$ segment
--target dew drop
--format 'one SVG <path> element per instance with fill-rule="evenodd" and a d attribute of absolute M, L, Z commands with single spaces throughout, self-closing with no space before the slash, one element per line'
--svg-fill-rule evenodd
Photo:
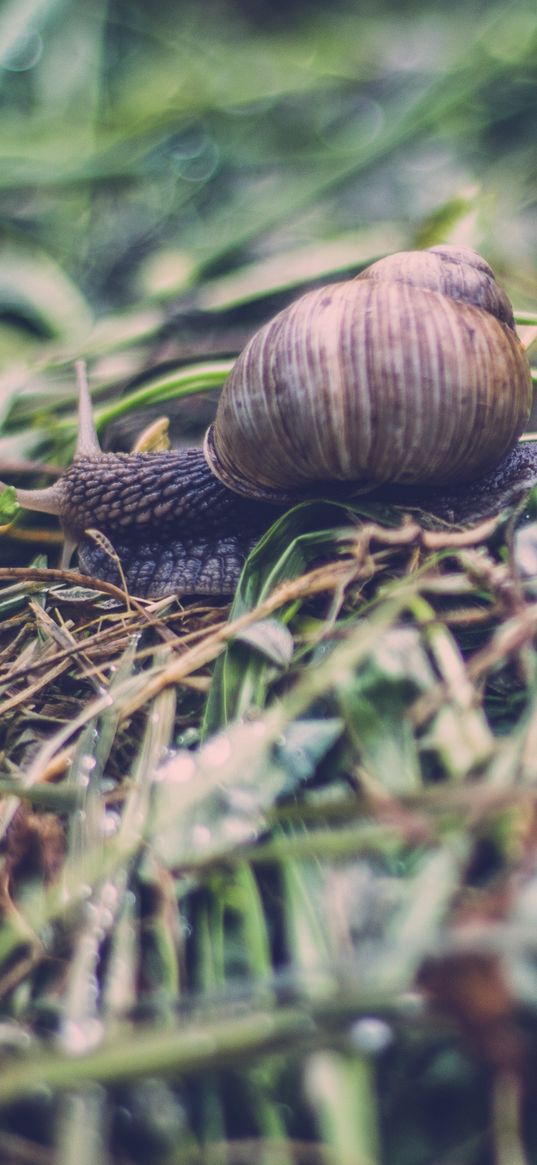
<path fill-rule="evenodd" d="M 0 57 L 0 67 L 10 72 L 24 72 L 34 68 L 42 56 L 43 48 L 43 41 L 41 35 L 35 30 L 31 30 L 17 39 L 15 44 Z"/>
<path fill-rule="evenodd" d="M 195 772 L 195 762 L 191 754 L 181 753 L 176 755 L 173 759 L 167 762 L 157 773 L 157 780 L 162 780 L 175 783 L 185 783 L 193 779 Z"/>
<path fill-rule="evenodd" d="M 203 751 L 203 763 L 213 768 L 217 768 L 225 764 L 231 758 L 231 745 L 229 740 L 225 737 L 218 737 L 206 745 Z"/>
<path fill-rule="evenodd" d="M 82 1055 L 95 1048 L 101 1042 L 103 1035 L 103 1025 L 101 1021 L 93 1017 L 83 1020 L 67 1020 L 63 1028 L 61 1036 L 61 1042 L 64 1049 L 74 1055 Z"/>
<path fill-rule="evenodd" d="M 212 837 L 211 831 L 208 827 L 201 825 L 194 826 L 192 833 L 192 840 L 195 846 L 200 848 L 204 848 L 210 845 Z"/>
<path fill-rule="evenodd" d="M 373 1017 L 366 1017 L 353 1024 L 350 1030 L 350 1038 L 354 1048 L 365 1055 L 373 1056 L 382 1053 L 393 1042 L 394 1036 L 393 1030 L 384 1020 Z"/>

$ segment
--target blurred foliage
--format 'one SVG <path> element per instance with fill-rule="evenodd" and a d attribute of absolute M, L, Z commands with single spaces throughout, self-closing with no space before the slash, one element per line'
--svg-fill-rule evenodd
<path fill-rule="evenodd" d="M 531 260 L 537 241 L 535 215 L 534 95 L 536 80 L 537 15 L 531 1 L 499 5 L 463 4 L 453 6 L 408 4 L 400 5 L 227 3 L 145 3 L 106 0 L 4 0 L 0 13 L 1 152 L 2 234 L 12 249 L 57 262 L 99 314 L 147 295 L 169 295 L 242 261 L 385 223 L 401 224 L 408 240 L 428 241 L 454 231 L 534 288 Z M 47 321 L 33 320 L 35 329 L 46 329 Z"/>
<path fill-rule="evenodd" d="M 161 604 L 149 611 L 86 587 L 59 585 L 43 554 L 55 555 L 60 535 L 36 518 L 10 527 L 0 544 L 3 563 L 34 559 L 28 572 L 4 571 L 0 607 L 0 832 L 2 836 L 0 958 L 0 1158 L 9 1165 L 202 1165 L 528 1165 L 537 1152 L 534 1075 L 537 984 L 535 970 L 535 511 L 493 523 L 480 543 L 427 544 L 422 532 L 390 529 L 386 512 L 355 528 L 345 507 L 307 505 L 283 517 L 250 556 L 230 614 L 219 604 Z M 75 430 L 73 360 L 86 357 L 104 444 L 129 448 L 148 414 L 171 410 L 173 440 L 189 440 L 204 428 L 233 357 L 254 327 L 302 288 L 352 272 L 389 249 L 448 241 L 475 246 L 495 264 L 526 326 L 535 323 L 537 14 L 533 0 L 508 3 L 317 0 L 4 0 L 0 7 L 0 459 L 3 476 L 26 482 L 49 479 L 70 456 Z M 12 491 L 2 495 L 2 524 L 12 522 Z"/>

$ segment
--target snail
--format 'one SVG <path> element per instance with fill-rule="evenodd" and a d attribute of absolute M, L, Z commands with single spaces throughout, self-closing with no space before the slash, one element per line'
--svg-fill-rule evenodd
<path fill-rule="evenodd" d="M 537 481 L 537 447 L 518 440 L 527 423 L 533 391 L 528 360 L 516 333 L 511 305 L 486 261 L 469 249 L 443 246 L 391 255 L 374 263 L 356 278 L 307 293 L 258 331 L 238 358 L 223 389 L 216 416 L 201 448 L 160 453 L 104 454 L 99 449 L 88 395 L 82 383 L 78 442 L 74 462 L 54 485 L 44 490 L 17 490 L 20 505 L 59 515 L 68 544 L 77 543 L 81 571 L 112 582 L 120 579 L 113 555 L 85 531 L 99 529 L 114 546 L 130 591 L 153 598 L 169 593 L 223 594 L 233 590 L 246 556 L 259 537 L 290 504 L 307 497 L 352 497 L 365 491 L 406 508 L 419 507 L 461 524 L 482 519 L 514 500 Z"/>

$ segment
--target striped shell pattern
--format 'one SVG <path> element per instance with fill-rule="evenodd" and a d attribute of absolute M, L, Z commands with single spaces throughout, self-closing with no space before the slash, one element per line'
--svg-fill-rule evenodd
<path fill-rule="evenodd" d="M 419 252 L 402 252 L 375 263 L 355 279 L 309 292 L 256 333 L 237 361 L 224 388 L 215 421 L 206 439 L 206 457 L 213 471 L 230 488 L 244 495 L 269 499 L 298 496 L 322 481 L 355 483 L 357 491 L 386 482 L 442 484 L 472 480 L 493 466 L 514 446 L 527 422 L 531 401 L 531 378 L 527 358 L 515 331 L 511 306 L 488 264 L 473 251 L 445 246 Z"/>

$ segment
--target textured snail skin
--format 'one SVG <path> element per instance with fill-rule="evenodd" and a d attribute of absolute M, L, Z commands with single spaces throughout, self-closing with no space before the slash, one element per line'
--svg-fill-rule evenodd
<path fill-rule="evenodd" d="M 115 555 L 120 559 L 123 576 L 132 594 L 154 598 L 173 593 L 226 594 L 234 590 L 246 556 L 255 543 L 280 513 L 282 507 L 264 506 L 238 497 L 225 488 L 209 471 L 200 449 L 145 454 L 113 454 L 76 458 L 61 480 L 63 503 L 62 521 L 67 538 L 78 543 L 79 567 L 83 573 L 118 584 L 122 582 Z M 85 533 L 92 528 L 105 533 L 110 550 Z"/>
<path fill-rule="evenodd" d="M 239 498 L 214 478 L 198 449 L 157 454 L 108 454 L 101 459 L 97 473 L 94 459 L 77 458 L 61 482 L 67 483 L 68 509 L 68 534 L 75 537 L 79 528 L 104 529 L 121 564 L 122 578 L 114 556 L 83 533 L 78 547 L 79 567 L 84 574 L 120 585 L 124 579 L 131 594 L 155 599 L 172 593 L 226 595 L 234 591 L 246 557 L 258 539 L 287 507 Z M 463 525 L 478 522 L 520 499 L 537 481 L 537 443 L 521 442 L 494 469 L 475 482 L 449 488 L 385 485 L 367 494 L 367 500 L 399 506 L 402 511 L 424 511 L 445 522 Z M 322 491 L 323 496 L 342 498 L 348 490 L 336 489 Z M 134 530 L 128 523 L 134 516 Z"/>
<path fill-rule="evenodd" d="M 421 510 L 428 513 L 434 518 L 460 526 L 472 525 L 496 514 L 507 507 L 518 503 L 537 483 L 537 442 L 521 441 L 490 471 L 474 481 L 457 486 L 422 489 L 415 486 L 391 486 L 383 487 L 367 497 L 390 502 L 405 511 Z"/>

